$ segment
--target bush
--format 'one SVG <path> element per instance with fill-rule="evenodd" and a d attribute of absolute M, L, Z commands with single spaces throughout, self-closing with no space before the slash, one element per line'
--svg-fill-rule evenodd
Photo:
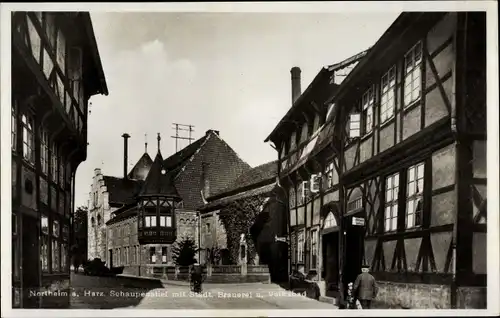
<path fill-rule="evenodd" d="M 196 245 L 193 239 L 189 237 L 184 237 L 180 242 L 176 242 L 172 250 L 173 258 L 176 265 L 181 266 L 189 266 L 197 262 L 196 261 L 195 257 L 197 249 Z"/>

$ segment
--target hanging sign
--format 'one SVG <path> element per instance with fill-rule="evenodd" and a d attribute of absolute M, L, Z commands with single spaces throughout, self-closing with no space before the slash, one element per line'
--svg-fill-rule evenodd
<path fill-rule="evenodd" d="M 364 226 L 365 224 L 365 219 L 363 218 L 356 217 L 352 217 L 352 225 L 359 226 Z"/>

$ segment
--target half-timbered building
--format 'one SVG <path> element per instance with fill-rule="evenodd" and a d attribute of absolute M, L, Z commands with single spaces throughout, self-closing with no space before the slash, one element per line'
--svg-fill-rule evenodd
<path fill-rule="evenodd" d="M 273 143 L 278 151 L 278 165 L 279 183 L 287 193 L 289 256 L 289 273 L 294 270 L 302 270 L 312 280 L 320 285 L 321 294 L 336 294 L 338 287 L 339 222 L 337 215 L 339 196 L 338 152 L 333 141 L 334 117 L 335 112 L 326 102 L 331 92 L 335 92 L 342 80 L 366 54 L 366 50 L 338 63 L 323 67 L 303 93 L 300 90 L 300 70 L 297 66 L 291 69 L 292 89 L 292 106 L 265 141 Z"/>
<path fill-rule="evenodd" d="M 89 13 L 83 12 L 12 12 L 12 109 L 11 132 L 12 160 L 12 304 L 14 308 L 65 307 L 69 305 L 69 248 L 74 208 L 74 180 L 77 167 L 87 158 L 87 117 L 90 97 L 97 94 L 108 94 L 107 88 Z"/>
<path fill-rule="evenodd" d="M 485 102 L 486 70 L 486 14 L 478 12 L 402 13 L 342 83 L 329 102 L 335 105 L 337 134 L 342 141 L 340 148 L 340 207 L 338 216 L 343 234 L 341 242 L 342 252 L 340 267 L 344 283 L 353 281 L 358 273 L 363 262 L 369 265 L 380 286 L 378 300 L 393 306 L 407 308 L 486 308 L 486 106 Z"/>

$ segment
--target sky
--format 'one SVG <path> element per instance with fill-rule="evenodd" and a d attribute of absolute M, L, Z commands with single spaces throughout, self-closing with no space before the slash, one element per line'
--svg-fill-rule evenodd
<path fill-rule="evenodd" d="M 302 91 L 306 88 L 322 67 L 341 61 L 372 46 L 398 16 L 400 12 L 374 13 L 361 12 L 331 13 L 200 13 L 157 12 L 153 13 L 135 12 L 94 12 L 91 16 L 109 92 L 108 96 L 92 96 L 88 125 L 88 159 L 79 166 L 76 177 L 76 206 L 86 205 L 95 167 L 101 169 L 104 175 L 123 176 L 123 133 L 130 133 L 128 159 L 129 171 L 144 152 L 147 133 L 148 152 L 153 159 L 157 151 L 157 133 L 161 134 L 161 152 L 164 158 L 175 153 L 175 145 L 173 123 L 193 125 L 195 139 L 201 138 L 209 128 L 220 131 L 220 136 L 252 167 L 277 159 L 277 152 L 264 140 L 291 106 L 291 92 L 290 69 L 296 65 L 302 69 Z M 183 140 L 179 142 L 180 149 L 187 145 L 187 141 Z M 187 138 L 187 133 L 181 130 L 180 135 Z"/>

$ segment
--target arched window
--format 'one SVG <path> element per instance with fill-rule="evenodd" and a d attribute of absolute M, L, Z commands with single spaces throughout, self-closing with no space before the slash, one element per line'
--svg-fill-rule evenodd
<path fill-rule="evenodd" d="M 97 217 L 97 225 L 100 226 L 102 222 L 102 219 L 100 213 Z"/>
<path fill-rule="evenodd" d="M 94 227 L 95 227 L 95 220 L 93 216 L 91 219 L 91 226 Z"/>
<path fill-rule="evenodd" d="M 332 228 L 336 226 L 337 226 L 337 222 L 332 212 L 329 212 L 325 219 L 324 224 L 324 228 Z"/>

